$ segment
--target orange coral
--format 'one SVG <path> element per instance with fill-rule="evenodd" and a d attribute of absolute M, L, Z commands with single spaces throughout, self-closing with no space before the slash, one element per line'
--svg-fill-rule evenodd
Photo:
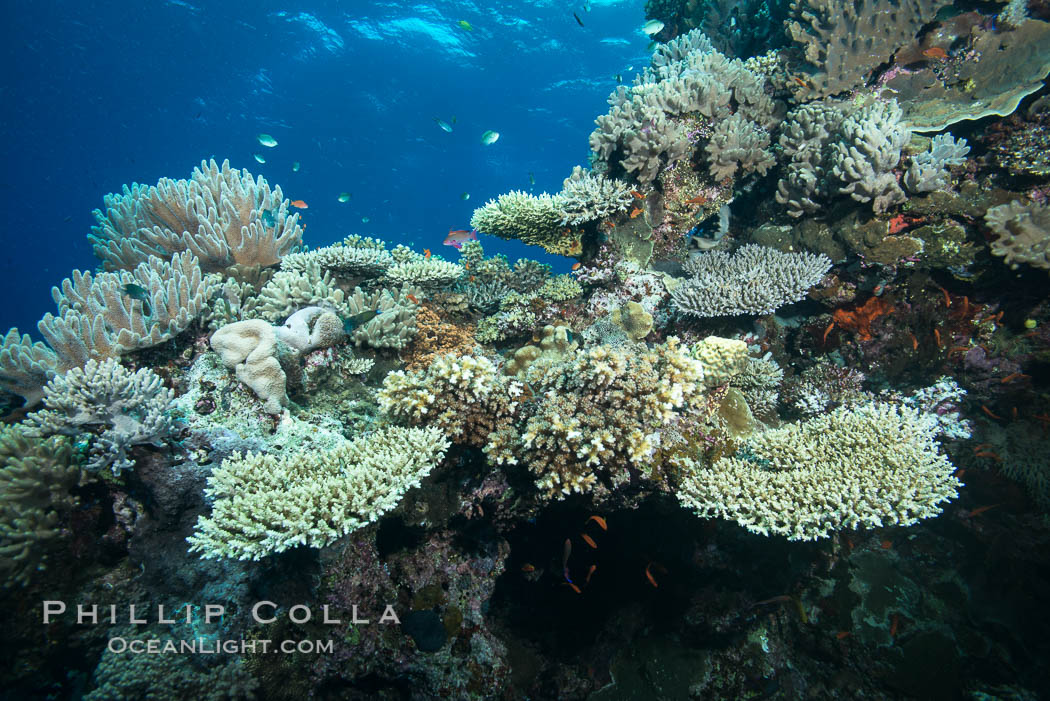
<path fill-rule="evenodd" d="M 890 314 L 893 310 L 893 305 L 885 299 L 878 297 L 871 297 L 862 305 L 851 311 L 836 309 L 833 313 L 834 324 L 844 329 L 852 331 L 857 334 L 860 341 L 872 340 L 871 323 L 880 316 Z"/>
<path fill-rule="evenodd" d="M 475 345 L 473 325 L 459 325 L 443 322 L 439 316 L 430 305 L 424 304 L 416 314 L 417 334 L 400 356 L 406 361 L 405 369 L 409 371 L 424 369 L 437 356 L 452 352 L 459 354 L 471 354 Z"/>

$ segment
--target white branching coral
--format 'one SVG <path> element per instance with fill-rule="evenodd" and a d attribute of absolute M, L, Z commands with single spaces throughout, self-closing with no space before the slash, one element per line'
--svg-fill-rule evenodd
<path fill-rule="evenodd" d="M 99 362 L 91 360 L 82 368 L 75 368 L 62 375 L 55 376 L 44 389 L 44 409 L 28 416 L 27 425 L 36 434 L 76 436 L 87 432 L 98 433 L 93 436 L 87 468 L 93 470 L 109 468 L 116 474 L 135 465 L 128 452 L 133 445 L 149 444 L 159 446 L 175 432 L 175 423 L 169 411 L 174 397 L 172 390 L 165 388 L 162 379 L 148 367 L 131 372 L 112 358 Z"/>
<path fill-rule="evenodd" d="M 321 548 L 343 536 L 374 521 L 397 506 L 406 491 L 415 486 L 440 462 L 450 444 L 439 430 L 389 427 L 366 437 L 355 439 L 329 450 L 279 454 L 252 454 L 230 457 L 212 471 L 205 493 L 215 501 L 211 515 L 199 517 L 194 533 L 188 540 L 191 552 L 199 552 L 204 559 L 227 558 L 254 560 L 298 546 Z"/>
<path fill-rule="evenodd" d="M 783 253 L 771 248 L 750 244 L 742 247 L 734 254 L 716 251 L 702 253 L 691 258 L 684 268 L 693 276 L 671 291 L 671 297 L 676 307 L 684 313 L 704 317 L 745 314 L 770 314 L 783 305 L 801 300 L 809 289 L 818 283 L 831 267 L 831 262 L 825 255 L 795 252 Z"/>
<path fill-rule="evenodd" d="M 825 416 L 761 433 L 747 441 L 735 457 L 723 458 L 710 467 L 693 462 L 677 493 L 681 502 L 703 517 L 725 517 L 758 534 L 786 536 L 789 540 L 813 540 L 829 536 L 837 530 L 906 525 L 940 514 L 942 504 L 956 497 L 961 484 L 953 475 L 954 467 L 940 451 L 936 438 L 941 429 L 935 417 L 913 408 L 883 403 L 873 403 L 854 408 L 840 408 Z"/>
<path fill-rule="evenodd" d="M 610 217 L 626 211 L 633 200 L 630 186 L 622 181 L 593 173 L 576 166 L 569 178 L 564 179 L 562 191 L 559 193 L 562 217 L 561 224 L 574 226 L 591 221 Z"/>

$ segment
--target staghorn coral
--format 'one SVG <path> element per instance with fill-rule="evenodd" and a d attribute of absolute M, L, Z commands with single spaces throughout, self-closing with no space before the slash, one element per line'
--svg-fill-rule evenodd
<path fill-rule="evenodd" d="M 36 435 L 50 436 L 56 434 L 76 437 L 86 433 L 92 434 L 90 455 L 86 468 L 96 471 L 108 468 L 118 476 L 122 470 L 134 467 L 134 461 L 127 455 L 131 446 L 147 444 L 160 446 L 175 434 L 175 423 L 170 412 L 175 393 L 164 387 L 161 378 L 150 369 L 144 367 L 132 373 L 113 358 L 98 362 L 90 359 L 83 368 L 74 368 L 62 375 L 55 376 L 44 389 L 43 403 L 45 408 L 28 416 L 26 426 Z"/>
<path fill-rule="evenodd" d="M 874 403 L 854 408 L 839 408 L 828 415 L 758 434 L 746 442 L 737 457 L 722 458 L 709 468 L 693 462 L 677 493 L 681 502 L 705 518 L 718 517 L 732 520 L 754 533 L 785 536 L 790 540 L 814 540 L 827 537 L 838 530 L 912 524 L 940 513 L 942 504 L 957 496 L 961 483 L 951 475 L 955 468 L 940 451 L 936 438 L 939 429 L 936 419 L 917 410 L 889 404 Z"/>
<path fill-rule="evenodd" d="M 907 199 L 898 184 L 893 170 L 899 162 L 902 148 L 910 141 L 911 133 L 902 121 L 902 111 L 894 99 L 889 102 L 875 102 L 850 114 L 844 121 L 840 129 L 842 139 L 831 144 L 830 171 L 841 184 L 838 192 L 850 194 L 855 200 L 862 202 L 872 201 L 875 213 L 884 213 L 892 206 Z"/>
<path fill-rule="evenodd" d="M 96 225 L 90 237 L 96 254 L 107 270 L 131 269 L 155 256 L 166 259 L 177 253 L 189 252 L 198 258 L 205 272 L 217 272 L 233 266 L 263 267 L 277 264 L 283 256 L 294 251 L 301 243 L 302 228 L 298 224 L 298 213 L 290 209 L 279 186 L 272 190 L 262 175 L 255 179 L 247 170 L 239 171 L 230 168 L 228 160 L 219 165 L 212 159 L 195 168 L 189 180 L 162 179 L 153 187 L 135 184 L 124 188 L 123 194 L 105 196 L 105 211 L 95 210 Z"/>
<path fill-rule="evenodd" d="M 43 439 L 23 426 L 0 426 L 0 569 L 5 587 L 28 585 L 37 572 L 45 569 L 50 556 L 51 545 L 64 534 L 64 518 L 79 502 L 69 491 L 82 483 L 83 476 L 76 462 L 70 440 L 62 436 L 54 436 Z"/>
<path fill-rule="evenodd" d="M 802 299 L 809 288 L 818 283 L 831 267 L 831 262 L 826 256 L 806 253 L 782 253 L 774 249 L 750 244 L 742 247 L 734 254 L 717 251 L 705 252 L 691 258 L 684 267 L 692 276 L 670 292 L 672 301 L 681 313 L 702 317 L 744 314 L 771 314 L 779 307 Z"/>
<path fill-rule="evenodd" d="M 992 254 L 1003 257 L 1005 262 L 1015 268 L 1022 263 L 1050 270 L 1050 205 L 1014 201 L 1007 204 L 989 208 L 985 216 L 985 223 L 999 237 L 990 243 Z"/>
<path fill-rule="evenodd" d="M 609 218 L 627 211 L 633 199 L 630 186 L 622 181 L 590 172 L 576 165 L 569 177 L 563 181 L 563 190 L 559 193 L 562 216 L 561 224 L 574 226 L 592 221 Z"/>
<path fill-rule="evenodd" d="M 59 362 L 56 353 L 41 342 L 33 342 L 29 335 L 20 335 L 17 328 L 11 328 L 0 343 L 0 388 L 23 397 L 27 407 L 33 407 L 40 401 L 44 384 L 54 375 Z"/>
<path fill-rule="evenodd" d="M 951 134 L 940 134 L 933 137 L 929 150 L 913 156 L 903 179 L 904 185 L 910 192 L 919 193 L 948 189 L 950 186 L 948 166 L 961 166 L 970 150 L 965 139 L 955 140 Z"/>
<path fill-rule="evenodd" d="M 748 358 L 741 371 L 730 380 L 730 385 L 739 389 L 752 413 L 759 418 L 775 416 L 779 401 L 779 389 L 784 379 L 784 371 L 771 357 Z"/>
<path fill-rule="evenodd" d="M 60 370 L 83 366 L 89 359 L 103 359 L 155 345 L 172 338 L 185 329 L 202 311 L 219 284 L 219 280 L 212 276 L 203 277 L 197 258 L 190 252 L 175 254 L 169 263 L 153 256 L 130 271 L 104 272 L 96 275 L 74 271 L 72 278 L 63 280 L 60 288 L 52 288 L 52 295 L 58 307 L 58 317 L 48 314 L 38 323 L 38 329 L 58 355 Z"/>
<path fill-rule="evenodd" d="M 782 396 L 784 405 L 801 416 L 807 418 L 823 414 L 835 406 L 851 406 L 870 400 L 870 395 L 862 390 L 865 375 L 857 370 L 837 365 L 826 357 L 820 357 L 816 363 L 799 374 L 789 378 L 784 382 Z"/>
<path fill-rule="evenodd" d="M 563 200 L 559 195 L 552 196 L 546 193 L 536 196 L 520 191 L 512 191 L 487 202 L 484 206 L 475 210 L 470 221 L 471 228 L 506 239 L 518 239 L 526 243 L 540 246 L 552 253 L 563 255 L 573 255 L 580 252 L 581 244 L 578 236 L 568 231 L 560 225 L 563 218 Z"/>
<path fill-rule="evenodd" d="M 942 0 L 799 0 L 791 6 L 795 17 L 786 24 L 787 31 L 804 52 L 805 60 L 814 68 L 807 77 L 807 86 L 797 91 L 808 95 L 827 96 L 851 90 L 862 85 L 873 70 L 890 59 L 898 49 L 912 42 L 922 26 L 934 19 L 939 8 L 950 3 Z"/>
<path fill-rule="evenodd" d="M 540 357 L 527 368 L 524 380 L 537 401 L 520 425 L 506 424 L 492 435 L 484 451 L 495 464 L 524 464 L 537 476 L 536 484 L 547 496 L 561 499 L 574 492 L 601 491 L 628 483 L 634 470 L 655 481 L 663 480 L 663 462 L 655 457 L 659 451 L 670 451 L 673 435 L 665 430 L 690 411 L 703 390 L 703 367 L 682 351 L 675 337 L 645 353 L 613 350 L 601 346 L 578 351 L 562 361 L 554 357 Z"/>
<path fill-rule="evenodd" d="M 390 417 L 407 425 L 435 427 L 454 442 L 479 447 L 485 445 L 491 433 L 513 416 L 524 386 L 501 374 L 496 365 L 485 356 L 448 354 L 438 358 L 424 370 L 411 372 L 397 371 L 388 374 L 378 395 L 379 407 Z"/>
<path fill-rule="evenodd" d="M 188 538 L 191 552 L 200 552 L 203 559 L 228 558 L 255 560 L 299 546 L 320 548 L 369 523 L 396 507 L 406 490 L 416 486 L 442 460 L 449 443 L 437 429 L 388 427 L 368 436 L 345 442 L 329 450 L 272 455 L 256 453 L 228 458 L 210 474 L 205 492 L 214 502 L 211 515 L 198 518 L 194 534 Z"/>

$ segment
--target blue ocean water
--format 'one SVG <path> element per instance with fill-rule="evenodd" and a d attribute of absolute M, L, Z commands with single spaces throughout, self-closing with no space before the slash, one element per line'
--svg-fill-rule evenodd
<path fill-rule="evenodd" d="M 249 2 L 242 0 L 124 3 L 46 0 L 11 3 L 5 16 L 0 91 L 2 244 L 0 330 L 15 326 L 36 336 L 36 321 L 53 307 L 49 291 L 73 270 L 97 267 L 87 236 L 103 196 L 133 182 L 153 184 L 161 177 L 187 178 L 203 158 L 225 159 L 282 187 L 286 197 L 307 201 L 305 241 L 314 248 L 356 233 L 456 257 L 454 250 L 440 246 L 448 228 L 466 228 L 474 208 L 509 189 L 556 192 L 574 164 L 586 164 L 588 135 L 618 75 L 647 62 L 643 1 L 604 0 L 574 5 L 546 0 L 518 2 Z M 519 243 L 481 237 L 487 252 L 539 259 L 563 273 L 572 262 Z M 272 134 L 279 146 L 266 149 L 257 140 L 258 133 Z M 480 143 L 486 129 L 501 133 L 493 146 Z M 454 123 L 451 134 L 441 130 L 434 118 Z M 341 191 L 353 194 L 348 203 L 337 202 Z"/>

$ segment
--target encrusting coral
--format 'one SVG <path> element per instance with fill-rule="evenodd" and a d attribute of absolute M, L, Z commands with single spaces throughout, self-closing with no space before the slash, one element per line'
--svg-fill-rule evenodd
<path fill-rule="evenodd" d="M 200 516 L 194 534 L 188 539 L 192 552 L 200 552 L 203 558 L 259 559 L 298 546 L 320 548 L 369 523 L 396 507 L 406 490 L 416 486 L 441 461 L 449 444 L 439 430 L 391 427 L 345 443 L 330 450 L 274 455 L 255 453 L 227 459 L 211 473 L 205 493 L 215 501 L 210 516 Z"/>

